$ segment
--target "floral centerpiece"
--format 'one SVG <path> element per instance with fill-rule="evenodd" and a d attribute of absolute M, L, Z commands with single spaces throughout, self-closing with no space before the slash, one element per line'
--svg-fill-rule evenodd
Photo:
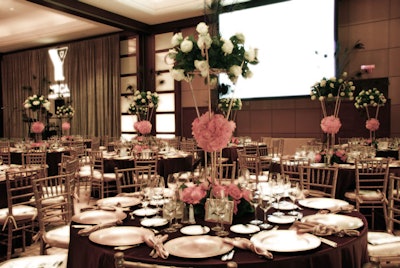
<path fill-rule="evenodd" d="M 144 120 L 148 120 L 151 118 L 153 110 L 157 108 L 158 107 L 159 97 L 157 93 L 156 92 L 144 91 L 140 91 L 136 89 L 135 89 L 133 93 L 133 102 L 129 105 L 128 112 L 130 114 L 135 114 L 139 117 L 138 118 L 139 121 Z"/>
<path fill-rule="evenodd" d="M 39 96 L 35 94 L 36 95 L 29 96 L 24 102 L 24 107 L 25 109 L 29 109 L 35 112 L 44 109 L 47 111 L 51 110 L 50 109 L 50 103 L 48 99 L 42 95 Z"/>
<path fill-rule="evenodd" d="M 379 129 L 380 123 L 378 119 L 379 108 L 384 106 L 387 101 L 383 93 L 382 93 L 376 88 L 372 88 L 374 89 L 363 90 L 356 96 L 354 106 L 355 104 L 356 109 L 365 110 L 367 115 L 367 119 L 365 124 L 366 128 L 370 131 L 370 137 L 371 141 L 375 139 L 374 135 L 375 131 Z M 375 116 L 371 117 L 369 110 L 370 107 L 376 108 Z"/>
<path fill-rule="evenodd" d="M 346 99 L 353 100 L 354 96 L 355 87 L 352 81 L 346 81 L 347 75 L 345 71 L 340 78 L 332 77 L 328 79 L 324 78 L 320 81 L 315 83 L 311 88 L 311 100 L 318 100 L 320 101 L 323 114 L 323 118 L 321 121 L 321 128 L 323 132 L 328 134 L 328 139 L 327 146 L 328 148 L 335 143 L 335 139 L 334 135 L 339 131 L 341 127 L 341 123 L 339 117 L 338 118 L 339 113 L 340 105 L 342 99 Z M 334 109 L 332 115 L 328 115 L 326 104 L 329 101 L 335 101 Z"/>
<path fill-rule="evenodd" d="M 236 34 L 228 39 L 224 38 L 219 35 L 213 36 L 209 35 L 209 27 L 206 23 L 202 22 L 197 25 L 196 30 L 198 34 L 197 39 L 193 36 L 183 37 L 182 33 L 176 33 L 172 38 L 171 42 L 173 47 L 167 55 L 167 59 L 173 60 L 172 68 L 169 70 L 173 78 L 178 81 L 186 81 L 189 83 L 197 114 L 197 118 L 192 122 L 192 133 L 198 144 L 202 148 L 207 152 L 211 152 L 211 177 L 215 179 L 216 161 L 216 151 L 225 147 L 229 142 L 236 125 L 234 122 L 228 120 L 229 115 L 232 108 L 232 100 L 227 110 L 226 117 L 214 114 L 211 108 L 211 88 L 212 81 L 216 80 L 218 74 L 223 72 L 227 73 L 228 77 L 235 83 L 240 76 L 247 78 L 252 76 L 249 65 L 258 63 L 257 54 L 257 50 L 252 48 L 246 50 L 244 45 L 245 39 L 243 34 Z M 192 79 L 195 74 L 205 78 L 206 85 L 208 86 L 208 112 L 203 115 L 200 115 L 192 84 Z"/>
<path fill-rule="evenodd" d="M 185 203 L 190 205 L 194 205 L 195 209 L 195 214 L 200 215 L 204 215 L 204 205 L 207 199 L 211 196 L 217 197 L 217 198 L 221 197 L 222 193 L 229 198 L 228 199 L 234 203 L 233 212 L 236 217 L 240 217 L 247 213 L 253 213 L 253 208 L 250 203 L 250 193 L 248 189 L 242 188 L 238 185 L 234 183 L 231 183 L 227 185 L 223 185 L 211 180 L 207 180 L 202 182 L 198 181 L 186 183 L 181 186 L 180 193 L 180 200 Z"/>
<path fill-rule="evenodd" d="M 333 150 L 322 150 L 318 153 L 315 156 L 314 162 L 319 163 L 326 163 L 332 165 L 336 163 L 337 164 L 343 164 L 347 163 L 347 160 L 348 156 L 347 156 L 345 148 L 333 148 Z"/>
<path fill-rule="evenodd" d="M 73 107 L 70 105 L 61 105 L 63 106 L 58 106 L 56 112 L 55 112 L 57 117 L 59 118 L 66 117 L 71 119 L 74 115 L 75 111 Z"/>

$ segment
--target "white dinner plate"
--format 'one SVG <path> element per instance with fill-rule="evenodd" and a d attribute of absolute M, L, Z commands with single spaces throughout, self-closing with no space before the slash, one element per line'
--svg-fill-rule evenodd
<path fill-rule="evenodd" d="M 231 231 L 236 233 L 243 234 L 250 234 L 255 233 L 260 231 L 260 227 L 252 224 L 235 224 L 237 225 L 232 225 L 230 228 Z"/>
<path fill-rule="evenodd" d="M 279 224 L 287 224 L 292 223 L 298 218 L 295 216 L 287 215 L 277 216 L 273 215 L 269 215 L 268 217 L 268 221 L 272 223 Z"/>
<path fill-rule="evenodd" d="M 139 198 L 126 196 L 117 196 L 113 197 L 105 198 L 97 200 L 96 204 L 99 206 L 112 207 L 114 206 L 119 207 L 129 207 L 137 205 L 141 203 L 141 201 Z"/>
<path fill-rule="evenodd" d="M 168 222 L 168 220 L 160 217 L 157 217 L 153 218 L 146 218 L 140 221 L 141 225 L 148 227 L 154 227 L 163 226 L 167 224 Z"/>
<path fill-rule="evenodd" d="M 265 250 L 273 251 L 278 252 L 294 252 L 310 250 L 318 247 L 321 242 L 319 238 L 309 233 L 299 234 L 294 230 L 274 230 L 272 231 L 263 231 L 256 234 L 252 236 L 250 240 L 257 246 Z"/>
<path fill-rule="evenodd" d="M 53 255 L 46 255 L 34 256 L 19 258 L 15 258 L 2 263 L 0 265 L 1 268 L 63 268 L 67 267 L 67 254 L 55 254 Z"/>
<path fill-rule="evenodd" d="M 77 223 L 88 224 L 98 224 L 116 222 L 125 219 L 127 215 L 123 212 L 119 210 L 114 211 L 96 210 L 90 210 L 77 214 L 76 214 L 72 217 L 72 221 Z"/>
<path fill-rule="evenodd" d="M 108 246 L 125 246 L 139 244 L 144 242 L 144 237 L 149 235 L 153 235 L 153 232 L 150 230 L 142 227 L 126 226 L 118 226 L 99 230 L 94 232 L 89 235 L 89 240 L 95 243 Z"/>
<path fill-rule="evenodd" d="M 335 214 L 321 214 L 317 213 L 319 214 L 310 215 L 306 216 L 301 219 L 302 222 L 309 222 L 327 225 L 331 225 L 339 227 L 341 229 L 357 229 L 363 226 L 363 221 L 359 218 L 345 215 Z"/>
<path fill-rule="evenodd" d="M 281 210 L 294 210 L 298 208 L 299 207 L 291 202 L 286 201 L 284 200 L 285 201 L 280 201 L 278 206 L 278 203 L 274 203 L 272 204 L 273 208 Z"/>
<path fill-rule="evenodd" d="M 328 198 L 306 198 L 308 199 L 303 199 L 298 201 L 300 205 L 306 207 L 316 209 L 328 209 L 345 206 L 349 205 L 350 204 L 346 201 L 338 199 Z"/>
<path fill-rule="evenodd" d="M 173 239 L 165 243 L 164 247 L 170 254 L 178 257 L 194 259 L 199 258 L 207 258 L 224 254 L 233 249 L 233 245 L 227 244 L 229 243 L 224 243 L 221 237 L 205 235 L 198 236 L 186 236 Z"/>
<path fill-rule="evenodd" d="M 156 214 L 157 214 L 158 210 L 159 209 L 151 208 L 143 208 L 135 210 L 132 213 L 137 216 L 152 216 Z"/>
<path fill-rule="evenodd" d="M 210 228 L 206 226 L 198 225 L 188 225 L 190 226 L 186 226 L 180 229 L 181 233 L 188 235 L 198 235 L 207 234 L 210 230 Z"/>

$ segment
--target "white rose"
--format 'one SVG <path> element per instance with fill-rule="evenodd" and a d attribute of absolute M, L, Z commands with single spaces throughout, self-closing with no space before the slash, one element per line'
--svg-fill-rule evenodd
<path fill-rule="evenodd" d="M 336 81 L 336 77 L 331 77 L 330 80 L 334 82 Z"/>
<path fill-rule="evenodd" d="M 245 74 L 245 78 L 252 78 L 253 76 L 253 71 L 252 73 L 249 69 Z"/>
<path fill-rule="evenodd" d="M 142 103 L 146 103 L 146 99 L 142 99 L 141 101 Z"/>
<path fill-rule="evenodd" d="M 48 112 L 50 109 L 50 102 L 45 102 L 43 105 L 43 106 Z"/>
<path fill-rule="evenodd" d="M 181 42 L 180 47 L 182 51 L 182 52 L 187 53 L 191 51 L 193 47 L 193 42 L 189 40 L 187 38 Z"/>
<path fill-rule="evenodd" d="M 236 33 L 235 35 L 238 40 L 239 45 L 240 44 L 244 44 L 245 42 L 245 36 L 241 33 Z"/>
<path fill-rule="evenodd" d="M 179 53 L 174 49 L 170 49 L 168 53 L 168 57 L 172 59 L 175 59 L 177 54 Z"/>
<path fill-rule="evenodd" d="M 322 101 L 326 98 L 324 96 L 320 96 L 319 99 L 319 101 Z"/>
<path fill-rule="evenodd" d="M 221 39 L 224 43 L 221 48 L 222 50 L 225 54 L 225 55 L 230 54 L 232 53 L 234 46 L 230 39 L 226 40 L 222 38 Z"/>
<path fill-rule="evenodd" d="M 153 103 L 149 103 L 148 107 L 149 105 L 149 108 L 153 108 L 154 106 L 154 104 Z"/>
<path fill-rule="evenodd" d="M 202 71 L 207 71 L 209 70 L 209 66 L 207 61 L 203 60 L 204 61 L 196 60 L 194 61 L 194 65 L 199 71 L 204 72 Z"/>
<path fill-rule="evenodd" d="M 200 35 L 206 35 L 208 32 L 208 28 L 209 28 L 206 23 L 202 22 L 201 22 L 197 25 L 196 30 Z"/>
<path fill-rule="evenodd" d="M 201 49 L 209 49 L 211 47 L 212 41 L 212 40 L 209 34 L 205 34 L 207 35 L 199 36 L 197 43 L 198 47 Z"/>
<path fill-rule="evenodd" d="M 326 85 L 326 80 L 321 80 L 320 85 L 320 87 L 325 87 Z"/>
<path fill-rule="evenodd" d="M 184 70 L 182 69 L 171 69 L 170 72 L 171 76 L 175 79 L 174 80 L 180 81 L 184 79 L 185 79 L 185 77 Z"/>
<path fill-rule="evenodd" d="M 241 67 L 237 65 L 234 65 L 229 68 L 229 73 L 235 76 L 236 77 L 240 76 L 242 72 L 242 68 Z"/>
<path fill-rule="evenodd" d="M 311 98 L 311 100 L 316 100 L 316 96 L 314 95 L 312 95 Z"/>
<path fill-rule="evenodd" d="M 330 92 L 328 95 L 328 98 L 332 98 L 333 96 L 332 92 L 331 94 Z"/>
<path fill-rule="evenodd" d="M 40 101 L 36 100 L 31 103 L 35 106 L 36 106 L 40 104 Z"/>
<path fill-rule="evenodd" d="M 182 33 L 181 32 L 174 34 L 174 35 L 171 40 L 171 43 L 173 47 L 178 46 L 183 39 Z"/>
<path fill-rule="evenodd" d="M 24 108 L 28 109 L 32 106 L 28 103 L 25 103 L 24 106 Z"/>
<path fill-rule="evenodd" d="M 256 51 L 252 48 L 250 46 L 249 50 L 246 51 L 244 55 L 245 59 L 246 59 L 250 62 L 251 62 L 255 61 L 256 55 Z"/>
<path fill-rule="evenodd" d="M 343 72 L 342 77 L 345 77 L 343 78 L 347 77 L 348 73 L 347 75 L 347 72 Z"/>

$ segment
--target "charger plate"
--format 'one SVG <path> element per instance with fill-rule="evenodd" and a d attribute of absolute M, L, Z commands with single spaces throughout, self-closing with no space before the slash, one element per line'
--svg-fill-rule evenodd
<path fill-rule="evenodd" d="M 139 244 L 144 242 L 144 237 L 147 236 L 153 235 L 152 231 L 148 229 L 140 227 L 128 226 L 119 226 L 117 227 L 113 227 L 99 230 L 94 232 L 89 235 L 89 240 L 95 243 L 108 246 L 127 246 L 132 245 Z"/>
<path fill-rule="evenodd" d="M 117 196 L 113 197 L 110 197 L 97 200 L 96 204 L 99 206 L 112 206 L 129 207 L 137 205 L 141 203 L 141 201 L 139 198 L 126 196 Z"/>
<path fill-rule="evenodd" d="M 318 247 L 321 243 L 320 239 L 314 235 L 307 233 L 303 234 L 299 234 L 294 230 L 273 230 L 271 231 L 263 231 L 256 234 L 252 236 L 250 240 L 258 247 L 266 250 L 278 252 L 294 252 L 305 251 L 313 249 Z"/>
<path fill-rule="evenodd" d="M 363 226 L 364 225 L 361 219 L 359 218 L 345 215 L 337 214 L 313 214 L 315 215 L 310 215 L 306 216 L 301 219 L 302 222 L 308 222 L 317 223 L 325 225 L 333 225 L 338 227 L 341 229 L 357 229 Z"/>
<path fill-rule="evenodd" d="M 89 210 L 78 214 L 76 214 L 72 217 L 72 221 L 77 223 L 86 224 L 98 224 L 116 222 L 124 219 L 128 216 L 123 212 L 118 210 L 114 211 L 96 210 Z"/>
<path fill-rule="evenodd" d="M 220 255 L 224 254 L 233 249 L 233 245 L 228 244 L 223 242 L 223 239 L 219 237 L 206 235 L 200 235 L 198 236 L 186 236 L 173 239 L 165 243 L 164 247 L 170 254 L 178 257 L 194 259 L 199 258 L 206 258 Z"/>
<path fill-rule="evenodd" d="M 306 198 L 308 199 L 303 199 L 298 201 L 300 205 L 306 207 L 316 209 L 327 209 L 345 206 L 349 205 L 350 204 L 346 201 L 338 199 L 328 198 Z"/>

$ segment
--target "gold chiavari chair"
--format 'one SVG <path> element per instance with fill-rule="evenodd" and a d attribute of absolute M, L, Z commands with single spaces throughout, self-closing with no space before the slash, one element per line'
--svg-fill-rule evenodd
<path fill-rule="evenodd" d="M 291 182 L 298 182 L 301 187 L 303 187 L 303 178 L 301 178 L 300 173 L 300 168 L 303 166 L 309 166 L 310 164 L 310 160 L 308 159 L 285 158 L 281 158 L 280 161 L 281 175 L 284 176 L 288 176 Z"/>
<path fill-rule="evenodd" d="M 356 187 L 354 191 L 346 192 L 345 196 L 350 202 L 355 203 L 355 206 L 358 211 L 362 210 L 362 213 L 366 216 L 371 218 L 371 229 L 375 230 L 375 209 L 381 209 L 383 212 L 384 218 L 387 219 L 387 200 L 386 196 L 389 173 L 389 159 L 355 159 L 355 175 Z"/>
<path fill-rule="evenodd" d="M 117 181 L 116 180 L 117 190 L 118 194 L 139 192 L 147 185 L 148 179 L 151 175 L 151 166 L 144 166 L 142 167 L 138 167 L 122 169 L 115 168 L 115 170 Z"/>
<path fill-rule="evenodd" d="M 234 181 L 236 178 L 236 173 L 237 169 L 236 165 L 236 161 L 232 162 L 234 163 L 218 163 L 217 166 L 217 177 L 220 184 L 227 184 L 234 183 Z"/>
<path fill-rule="evenodd" d="M 6 172 L 6 186 L 7 192 L 2 194 L 7 194 L 7 199 L 8 207 L 0 209 L 0 225 L 2 226 L 0 244 L 7 245 L 7 259 L 12 258 L 13 246 L 13 241 L 16 239 L 22 239 L 22 248 L 24 252 L 27 242 L 27 233 L 34 234 L 34 221 L 37 215 L 37 211 L 33 202 L 34 193 L 31 181 L 34 179 L 39 177 L 39 171 L 34 171 L 20 170 L 22 171 L 10 172 Z"/>
<path fill-rule="evenodd" d="M 11 157 L 10 146 L 10 142 L 8 141 L 0 141 L 0 158 L 2 159 L 2 163 L 7 165 L 11 164 Z"/>
<path fill-rule="evenodd" d="M 390 174 L 388 186 L 388 206 L 387 225 L 386 232 L 376 232 L 368 231 L 368 252 L 370 260 L 376 267 L 381 267 L 382 263 L 393 265 L 396 263 L 400 264 L 400 233 L 399 229 L 400 223 L 400 177 Z"/>
<path fill-rule="evenodd" d="M 44 178 L 45 177 L 47 176 L 47 172 L 48 166 L 46 161 L 47 157 L 47 152 L 45 151 L 40 151 L 42 152 L 36 151 L 38 152 L 26 152 L 22 153 L 21 158 L 22 156 L 22 166 L 25 168 L 32 168 L 39 169 L 41 170 L 41 174 Z"/>
<path fill-rule="evenodd" d="M 300 166 L 300 177 L 303 178 L 303 188 L 307 191 L 309 196 L 335 198 L 337 182 L 338 172 L 338 167 L 334 167 L 304 166 Z"/>

